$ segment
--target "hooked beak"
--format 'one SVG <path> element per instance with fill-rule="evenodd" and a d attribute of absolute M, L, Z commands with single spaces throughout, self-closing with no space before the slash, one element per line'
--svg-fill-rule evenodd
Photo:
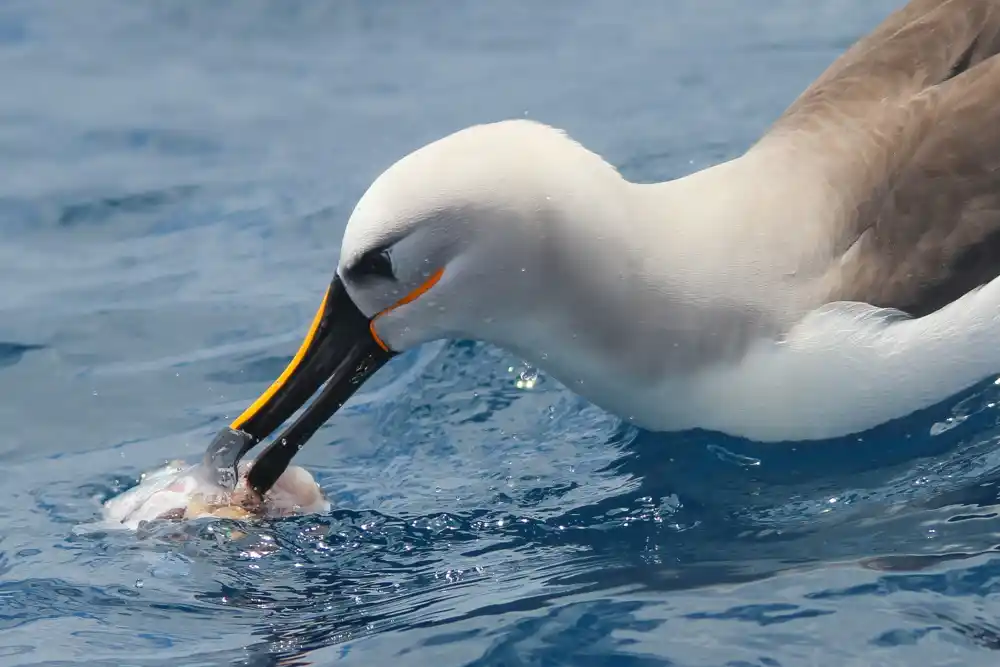
<path fill-rule="evenodd" d="M 340 277 L 335 276 L 300 348 L 280 377 L 242 414 L 215 437 L 205 454 L 205 463 L 209 470 L 217 472 L 219 482 L 231 487 L 237 482 L 236 465 L 246 453 L 273 432 L 323 386 L 317 397 L 258 457 L 248 474 L 248 486 L 262 497 L 286 469 L 295 455 L 312 435 L 348 400 L 367 379 L 396 354 L 379 340 L 372 327 L 372 321 L 361 312 L 350 298 Z"/>

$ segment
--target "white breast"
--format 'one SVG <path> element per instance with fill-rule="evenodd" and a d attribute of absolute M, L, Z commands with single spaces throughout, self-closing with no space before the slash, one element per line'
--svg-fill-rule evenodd
<path fill-rule="evenodd" d="M 894 311 L 857 303 L 831 303 L 806 315 L 782 340 L 758 340 L 738 363 L 707 368 L 690 378 L 667 381 L 654 392 L 634 396 L 637 420 L 654 429 L 672 430 L 700 427 L 760 441 L 791 441 L 832 438 L 857 433 L 934 405 L 1000 371 L 1000 278 L 925 317 L 913 319 Z"/>

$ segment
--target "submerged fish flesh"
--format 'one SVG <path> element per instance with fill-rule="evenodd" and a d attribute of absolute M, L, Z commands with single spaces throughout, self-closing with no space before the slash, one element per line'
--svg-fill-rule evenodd
<path fill-rule="evenodd" d="M 298 515 L 330 511 L 330 504 L 310 473 L 301 467 L 290 466 L 260 501 L 245 485 L 250 463 L 240 462 L 239 478 L 235 489 L 228 489 L 218 485 L 203 465 L 174 461 L 161 468 L 143 475 L 139 485 L 105 502 L 103 507 L 105 524 L 135 529 L 144 521 L 165 520 L 189 520 L 210 516 L 241 519 Z"/>

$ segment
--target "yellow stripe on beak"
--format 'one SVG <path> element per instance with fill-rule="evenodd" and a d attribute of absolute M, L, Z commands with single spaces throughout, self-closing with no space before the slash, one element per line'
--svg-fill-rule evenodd
<path fill-rule="evenodd" d="M 328 288 L 310 326 L 307 334 L 296 354 L 281 374 L 260 397 L 259 397 L 238 417 L 230 425 L 230 429 L 237 430 L 265 406 L 268 402 L 285 384 L 301 363 L 312 343 L 323 317 L 329 295 Z"/>

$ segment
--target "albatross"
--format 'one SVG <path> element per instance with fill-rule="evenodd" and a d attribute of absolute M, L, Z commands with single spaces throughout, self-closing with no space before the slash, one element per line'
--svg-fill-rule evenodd
<path fill-rule="evenodd" d="M 300 348 L 279 378 L 211 443 L 205 458 L 224 472 L 316 395 L 306 409 L 258 456 L 248 481 L 259 494 L 267 491 L 307 440 L 375 371 L 397 354 L 437 339 L 472 339 L 492 343 L 522 357 L 588 400 L 647 430 L 668 431 L 702 428 L 764 442 L 826 439 L 857 433 L 929 407 L 1000 371 L 1000 16 L 1000 0 L 911 0 L 838 58 L 743 155 L 670 182 L 642 184 L 627 181 L 609 163 L 558 129 L 533 121 L 515 120 L 468 127 L 418 149 L 387 168 L 360 198 L 346 225 L 335 274 Z"/>

